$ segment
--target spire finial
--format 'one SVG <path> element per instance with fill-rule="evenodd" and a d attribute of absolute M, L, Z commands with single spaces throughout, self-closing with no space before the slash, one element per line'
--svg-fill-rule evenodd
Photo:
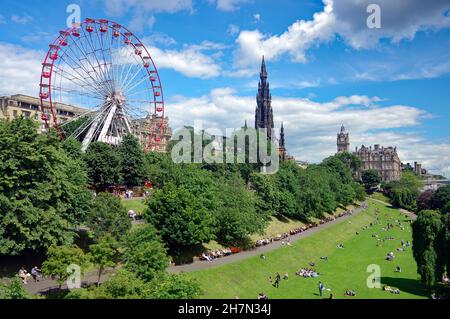
<path fill-rule="evenodd" d="M 265 58 L 263 54 L 262 58 L 261 71 L 261 75 L 260 73 L 261 78 L 267 78 L 267 71 L 266 69 Z"/>

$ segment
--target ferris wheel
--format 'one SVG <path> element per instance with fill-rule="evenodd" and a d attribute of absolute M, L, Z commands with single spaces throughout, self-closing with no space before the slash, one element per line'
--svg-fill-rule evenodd
<path fill-rule="evenodd" d="M 82 151 L 86 150 L 90 143 L 97 141 L 118 145 L 126 134 L 134 134 L 133 121 L 150 116 L 153 120 L 153 124 L 145 134 L 146 149 L 154 150 L 164 134 L 164 107 L 163 90 L 157 69 L 146 47 L 131 31 L 119 24 L 105 19 L 86 19 L 85 21 L 68 29 L 59 32 L 59 36 L 51 43 L 42 66 L 39 95 L 44 129 L 54 128 L 63 136 L 64 128 L 75 122 L 79 125 L 68 135 L 82 140 Z M 61 105 L 77 106 L 84 111 L 67 121 L 58 121 Z"/>

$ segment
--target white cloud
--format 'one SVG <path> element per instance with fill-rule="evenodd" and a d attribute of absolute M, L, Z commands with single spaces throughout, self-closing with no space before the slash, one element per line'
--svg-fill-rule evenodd
<path fill-rule="evenodd" d="M 274 60 L 285 54 L 289 54 L 294 62 L 306 62 L 305 51 L 313 45 L 320 42 L 332 39 L 334 35 L 334 30 L 335 20 L 333 12 L 333 4 L 332 0 L 324 0 L 325 6 L 323 11 L 314 14 L 312 20 L 298 20 L 290 26 L 287 31 L 280 35 L 275 35 L 271 36 L 263 34 L 258 30 L 245 30 L 241 31 L 236 41 L 238 48 L 234 53 L 234 63 L 237 68 L 244 68 L 250 66 L 255 66 L 260 60 L 263 54 L 267 60 Z"/>
<path fill-rule="evenodd" d="M 221 69 L 212 57 L 205 54 L 202 52 L 205 50 L 217 49 L 221 45 L 208 42 L 201 43 L 203 44 L 187 46 L 180 50 L 170 49 L 163 50 L 152 45 L 148 45 L 147 47 L 151 55 L 157 63 L 158 68 L 163 68 L 172 69 L 188 77 L 196 77 L 204 79 L 216 77 L 220 75 Z"/>
<path fill-rule="evenodd" d="M 257 13 L 253 15 L 254 21 L 256 23 L 258 23 L 261 19 L 261 15 L 258 13 Z"/>
<path fill-rule="evenodd" d="M 26 24 L 30 23 L 33 19 L 32 17 L 27 14 L 25 14 L 21 16 L 19 15 L 12 15 L 11 17 L 11 21 L 15 23 L 22 24 Z"/>
<path fill-rule="evenodd" d="M 356 49 L 367 49 L 375 47 L 381 39 L 390 39 L 393 44 L 405 39 L 412 40 L 418 32 L 425 30 L 437 30 L 450 26 L 450 17 L 446 13 L 450 8 L 449 0 L 436 0 L 431 2 L 419 0 L 400 1 L 382 0 L 376 1 L 381 7 L 382 29 L 369 29 L 366 24 L 367 17 L 371 14 L 365 10 L 372 0 L 323 0 L 324 7 L 322 11 L 316 12 L 310 20 L 299 20 L 290 25 L 286 31 L 279 35 L 265 34 L 258 30 L 242 30 L 236 40 L 238 47 L 234 52 L 234 68 L 236 73 L 242 69 L 248 70 L 255 67 L 263 54 L 269 60 L 275 60 L 284 55 L 289 55 L 293 62 L 303 63 L 307 61 L 307 50 L 317 45 L 334 39 L 336 35 L 340 35 L 348 45 Z M 433 77 L 437 74 L 448 73 L 448 64 L 433 65 L 411 74 L 404 74 L 407 78 L 422 77 Z M 360 73 L 359 78 L 370 79 L 372 75 L 368 73 Z"/>
<path fill-rule="evenodd" d="M 398 133 L 395 129 L 399 128 L 412 130 L 423 120 L 429 118 L 429 114 L 419 108 L 405 105 L 395 105 L 381 106 L 376 104 L 383 99 L 377 97 L 373 97 L 355 95 L 337 97 L 333 100 L 321 103 L 304 98 L 289 98 L 273 97 L 274 121 L 277 128 L 283 120 L 286 133 L 286 138 L 288 151 L 297 158 L 311 162 L 319 162 L 324 158 L 335 153 L 336 149 L 336 134 L 343 123 L 350 132 L 352 149 L 356 146 L 379 144 L 386 146 L 397 146 L 402 161 L 407 162 L 419 161 L 423 163 L 425 167 L 431 169 L 435 172 L 440 172 L 450 166 L 450 143 L 435 143 L 428 141 L 418 133 Z M 239 96 L 232 88 L 219 88 L 211 91 L 208 95 L 192 98 L 180 96 L 167 102 L 168 113 L 172 127 L 177 128 L 187 125 L 193 125 L 195 120 L 201 120 L 204 128 L 218 128 L 225 133 L 225 128 L 240 128 L 246 119 L 250 126 L 254 121 L 254 113 L 256 102 L 254 96 Z"/>
<path fill-rule="evenodd" d="M 381 0 L 375 1 L 381 8 L 381 29 L 369 29 L 366 24 L 367 17 L 371 14 L 366 12 L 367 6 L 374 1 L 368 0 L 335 0 L 334 7 L 334 13 L 336 17 L 336 32 L 340 34 L 344 37 L 348 44 L 357 49 L 374 47 L 380 39 L 385 38 L 389 39 L 395 43 L 405 39 L 411 40 L 415 37 L 416 33 L 425 30 L 437 30 L 441 28 L 450 26 L 450 18 L 444 14 L 450 9 L 450 4 L 448 0 L 437 0 L 431 1 L 415 0 L 401 1 Z"/>
<path fill-rule="evenodd" d="M 174 13 L 179 11 L 186 10 L 190 11 L 192 8 L 192 0 L 150 0 L 152 1 L 144 0 L 105 0 L 105 6 L 108 13 L 109 14 L 117 16 L 121 16 L 125 14 L 128 10 L 137 10 L 141 12 L 161 12 Z"/>
<path fill-rule="evenodd" d="M 122 17 L 131 11 L 132 20 L 129 24 L 130 29 L 137 31 L 141 31 L 146 27 L 152 27 L 156 20 L 154 14 L 163 12 L 168 13 L 174 13 L 180 11 L 188 11 L 192 12 L 193 9 L 192 4 L 192 0 L 150 0 L 152 1 L 144 0 L 104 0 L 107 15 L 109 15 Z"/>
<path fill-rule="evenodd" d="M 239 26 L 238 26 L 234 24 L 230 24 L 228 27 L 227 32 L 229 35 L 233 36 L 239 33 L 240 29 Z"/>
<path fill-rule="evenodd" d="M 39 90 L 39 83 L 41 70 L 41 66 L 45 53 L 40 51 L 27 49 L 16 45 L 0 43 L 0 68 L 2 71 L 0 74 L 0 94 L 5 95 L 21 93 L 36 96 Z"/>
<path fill-rule="evenodd" d="M 145 37 L 146 40 L 153 45 L 155 45 L 160 44 L 165 46 L 169 46 L 177 44 L 177 41 L 173 38 L 164 33 L 160 32 L 155 32 L 155 31 L 149 36 Z"/>
<path fill-rule="evenodd" d="M 223 11 L 228 11 L 226 12 L 234 11 L 239 9 L 239 4 L 251 2 L 251 0 L 217 0 L 216 2 L 216 6 L 218 10 Z"/>

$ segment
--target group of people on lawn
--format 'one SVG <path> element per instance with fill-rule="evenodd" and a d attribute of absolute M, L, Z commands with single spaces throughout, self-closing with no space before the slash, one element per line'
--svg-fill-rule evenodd
<path fill-rule="evenodd" d="M 223 249 L 218 249 L 214 251 L 203 252 L 201 256 L 200 257 L 201 260 L 211 261 L 215 259 L 223 257 L 232 255 L 233 254 L 233 250 L 230 248 L 227 248 Z"/>

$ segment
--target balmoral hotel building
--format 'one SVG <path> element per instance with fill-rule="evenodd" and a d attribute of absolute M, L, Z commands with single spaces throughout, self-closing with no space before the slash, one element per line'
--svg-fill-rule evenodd
<path fill-rule="evenodd" d="M 42 119 L 42 114 L 40 108 L 40 100 L 41 99 L 25 95 L 17 94 L 18 95 L 6 96 L 0 96 L 0 120 L 9 119 L 11 120 L 21 116 L 34 119 L 41 123 L 41 129 L 45 129 L 45 125 Z M 148 142 L 149 134 L 156 126 L 159 122 L 154 115 L 150 115 L 141 119 L 136 119 L 132 121 L 134 132 L 141 142 L 144 148 L 146 147 Z M 59 103 L 52 103 L 55 109 L 55 113 L 58 123 L 64 122 L 87 111 L 86 109 L 65 104 Z M 155 150 L 157 152 L 166 152 L 167 150 L 168 144 L 172 136 L 172 131 L 168 123 L 168 119 L 166 116 L 165 119 L 162 133 L 158 138 L 158 144 Z M 49 123 L 53 122 L 50 114 L 50 110 L 47 111 L 47 116 L 50 120 Z M 47 101 L 45 105 L 49 105 Z"/>
<path fill-rule="evenodd" d="M 40 108 L 40 100 L 39 98 L 18 94 L 17 95 L 7 96 L 0 96 L 0 120 L 5 119 L 9 119 L 11 120 L 20 116 L 31 118 L 41 122 L 41 128 L 44 128 L 44 124 L 42 120 L 42 114 Z M 54 103 L 55 113 L 58 123 L 66 121 L 86 111 L 85 109 L 61 103 Z M 50 112 L 48 109 L 48 118 L 51 119 Z"/>

